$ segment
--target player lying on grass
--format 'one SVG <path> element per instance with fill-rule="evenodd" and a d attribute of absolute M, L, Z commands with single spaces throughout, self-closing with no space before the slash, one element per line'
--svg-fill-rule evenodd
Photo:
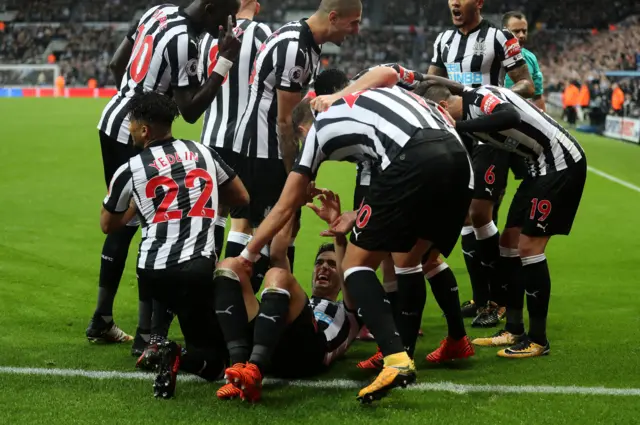
<path fill-rule="evenodd" d="M 506 226 L 507 231 L 517 233 L 498 264 L 498 271 L 508 283 L 507 326 L 491 337 L 476 339 L 475 344 L 485 346 L 511 346 L 498 352 L 500 357 L 517 358 L 533 357 L 548 354 L 550 348 L 546 333 L 551 284 L 545 250 L 551 236 L 569 234 L 579 206 L 586 178 L 587 167 L 585 154 L 577 140 L 563 127 L 534 105 L 508 89 L 489 86 L 471 89 L 439 77 L 427 77 L 431 80 L 416 90 L 429 99 L 438 102 L 458 121 L 456 130 L 471 134 L 480 141 L 519 154 L 527 160 L 529 174 L 519 186 L 509 211 Z M 525 334 L 523 312 L 525 293 L 529 315 L 529 332 Z"/>
<path fill-rule="evenodd" d="M 187 352 L 181 355 L 181 347 L 175 343 L 167 341 L 156 346 L 159 362 L 159 374 L 154 385 L 154 395 L 166 398 L 173 396 L 178 368 L 210 380 L 220 378 L 225 364 L 225 345 L 212 307 L 214 294 L 212 282 L 215 263 L 213 225 L 219 197 L 228 205 L 247 205 L 249 196 L 241 181 L 212 149 L 193 141 L 175 139 L 172 135 L 172 123 L 179 115 L 178 107 L 170 97 L 154 92 L 135 95 L 128 104 L 131 134 L 135 145 L 142 150 L 115 172 L 101 211 L 100 224 L 104 233 L 117 232 L 137 213 L 142 229 L 137 268 L 139 286 L 151 292 L 152 298 L 167 306 L 176 313 L 184 336 Z"/>
<path fill-rule="evenodd" d="M 415 380 L 415 366 L 408 353 L 413 354 L 426 296 L 421 259 L 431 245 L 435 246 L 433 253 L 448 255 L 455 245 L 470 202 L 473 183 L 470 161 L 465 149 L 444 113 L 436 105 L 395 86 L 398 75 L 392 70 L 387 82 L 390 87 L 361 91 L 372 81 L 366 76 L 335 96 L 340 99 L 317 116 L 278 203 L 260 227 L 240 258 L 248 268 L 259 258 L 258 252 L 291 218 L 295 212 L 305 201 L 309 183 L 314 180 L 321 164 L 326 160 L 358 162 L 379 161 L 384 172 L 372 183 L 369 194 L 359 212 L 343 264 L 346 285 L 365 323 L 373 333 L 384 356 L 384 368 L 372 384 L 361 390 L 357 398 L 363 402 L 369 402 L 382 397 L 393 388 L 407 385 Z M 399 317 L 397 330 L 392 310 L 374 271 L 389 253 L 393 253 L 399 276 L 398 307 L 402 313 Z"/>
<path fill-rule="evenodd" d="M 439 348 L 427 355 L 426 360 L 433 363 L 437 363 L 474 356 L 474 350 L 467 337 L 461 313 L 453 305 L 459 304 L 456 279 L 448 265 L 438 257 L 435 261 L 426 262 L 427 255 L 424 259 L 423 271 L 431 287 L 437 302 L 444 312 L 448 326 L 448 336 L 441 343 Z M 392 70 L 396 72 L 397 86 L 412 90 L 424 79 L 423 75 L 406 69 L 397 64 L 387 64 L 364 71 L 356 76 L 356 80 L 368 74 L 368 78 L 375 84 L 393 81 L 393 74 Z M 345 73 L 336 69 L 330 69 L 320 75 L 315 84 L 316 93 L 321 96 L 314 102 L 331 104 L 335 100 L 329 96 L 346 87 L 350 82 Z M 354 211 L 345 214 L 355 221 L 356 213 L 366 196 L 372 181 L 377 178 L 379 166 L 372 161 L 357 164 L 359 169 L 354 198 Z M 381 265 L 383 272 L 383 286 L 395 315 L 401 313 L 396 307 L 398 284 L 393 262 L 389 256 Z M 299 133 L 306 135 L 313 122 L 312 112 L 303 103 L 296 112 L 297 120 L 301 123 L 296 126 Z M 357 364 L 359 368 L 377 370 L 383 368 L 383 355 L 379 349 L 372 357 Z M 371 173 L 366 175 L 367 168 Z"/>
<path fill-rule="evenodd" d="M 361 327 L 348 293 L 344 287 L 339 265 L 343 258 L 347 243 L 344 235 L 336 235 L 335 244 L 322 244 L 316 254 L 312 284 L 311 301 L 293 275 L 287 269 L 272 267 L 264 278 L 264 288 L 260 303 L 255 298 L 246 303 L 246 310 L 240 307 L 243 301 L 242 294 L 250 289 L 250 283 L 243 280 L 243 265 L 236 259 L 226 259 L 221 263 L 214 279 L 216 295 L 216 313 L 226 339 L 232 366 L 225 371 L 226 384 L 216 393 L 219 399 L 239 398 L 254 402 L 261 398 L 263 377 L 267 374 L 283 378 L 301 378 L 315 375 L 323 371 L 346 351 L 357 335 Z M 334 221 L 339 215 L 339 199 L 328 191 L 321 199 L 323 206 L 310 205 L 324 221 Z M 342 289 L 344 301 L 338 301 L 338 295 Z"/>

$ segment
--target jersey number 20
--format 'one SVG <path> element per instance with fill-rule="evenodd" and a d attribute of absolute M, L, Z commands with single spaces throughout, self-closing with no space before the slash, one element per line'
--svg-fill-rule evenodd
<path fill-rule="evenodd" d="M 163 185 L 167 190 L 164 197 L 155 214 L 152 222 L 157 224 L 171 220 L 178 220 L 183 218 L 183 211 L 179 210 L 169 210 L 170 206 L 175 200 L 178 195 L 179 190 L 179 186 L 177 182 L 169 177 L 165 176 L 156 176 L 147 183 L 145 190 L 145 194 L 147 198 L 152 199 L 156 198 L 156 189 Z M 213 180 L 210 174 L 205 170 L 200 168 L 196 168 L 185 175 L 185 186 L 188 188 L 195 188 L 197 179 L 203 179 L 205 184 L 199 197 L 187 215 L 189 217 L 197 217 L 213 219 L 215 216 L 215 210 L 211 208 L 206 207 L 206 203 L 210 198 L 213 191 Z"/>

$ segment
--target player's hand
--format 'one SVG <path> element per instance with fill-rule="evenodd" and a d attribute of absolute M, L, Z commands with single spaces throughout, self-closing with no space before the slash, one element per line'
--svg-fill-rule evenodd
<path fill-rule="evenodd" d="M 219 56 L 227 59 L 231 61 L 235 61 L 239 54 L 241 46 L 241 41 L 236 36 L 233 30 L 234 28 L 232 16 L 228 16 L 226 31 L 221 25 L 219 28 Z"/>
<path fill-rule="evenodd" d="M 313 99 L 310 104 L 312 109 L 318 112 L 323 112 L 329 109 L 330 106 L 341 98 L 335 95 L 324 95 L 322 96 L 318 96 Z"/>
<path fill-rule="evenodd" d="M 316 184 L 315 181 L 311 181 L 308 186 L 307 189 L 307 194 L 306 203 L 312 203 L 315 198 L 323 193 L 323 189 L 316 188 Z"/>
<path fill-rule="evenodd" d="M 306 206 L 315 212 L 317 216 L 329 225 L 334 222 L 340 217 L 341 211 L 340 199 L 338 195 L 331 191 L 325 189 L 321 195 L 316 198 L 321 202 L 321 206 L 319 207 L 313 203 L 307 203 Z"/>
<path fill-rule="evenodd" d="M 235 263 L 236 263 L 237 267 L 245 273 L 250 278 L 253 274 L 253 262 L 250 261 L 241 256 L 237 257 L 232 258 L 229 260 Z"/>
<path fill-rule="evenodd" d="M 357 215 L 357 211 L 344 212 L 341 216 L 340 216 L 331 224 L 330 229 L 331 236 L 341 235 L 345 235 L 349 233 L 353 228 L 355 224 Z"/>

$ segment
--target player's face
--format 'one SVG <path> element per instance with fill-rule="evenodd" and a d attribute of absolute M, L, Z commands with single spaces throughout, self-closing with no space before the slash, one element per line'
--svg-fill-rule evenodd
<path fill-rule="evenodd" d="M 219 28 L 222 26 L 226 31 L 228 16 L 232 16 L 234 27 L 236 24 L 236 14 L 239 9 L 239 0 L 223 0 L 215 4 L 210 4 L 205 7 L 205 16 L 204 20 L 205 24 L 205 30 L 217 38 L 219 34 Z"/>
<path fill-rule="evenodd" d="M 138 121 L 134 120 L 130 120 L 129 126 L 129 130 L 133 140 L 134 145 L 138 147 L 144 147 L 145 144 L 149 139 L 150 134 L 148 126 Z"/>
<path fill-rule="evenodd" d="M 314 289 L 320 289 L 332 291 L 338 289 L 340 285 L 340 280 L 337 271 L 336 252 L 327 251 L 319 255 L 315 263 L 313 275 L 313 285 Z"/>
<path fill-rule="evenodd" d="M 478 15 L 483 4 L 483 0 L 449 0 L 449 6 L 452 16 L 453 24 L 457 27 L 463 27 L 474 21 Z"/>
<path fill-rule="evenodd" d="M 329 41 L 339 46 L 343 43 L 346 37 L 350 35 L 356 35 L 359 33 L 362 11 L 360 7 L 359 9 L 340 17 L 337 12 L 330 12 L 329 17 L 332 27 L 332 31 Z"/>
<path fill-rule="evenodd" d="M 445 112 L 449 114 L 449 117 L 455 121 L 458 121 L 462 119 L 462 113 L 463 115 L 462 106 L 462 98 L 458 96 L 453 96 L 447 101 L 440 101 L 439 104 L 445 111 Z"/>
<path fill-rule="evenodd" d="M 515 18 L 510 18 L 507 24 L 507 29 L 512 33 L 513 33 L 518 40 L 522 47 L 527 40 L 528 32 L 528 22 L 524 19 L 520 19 L 513 17 Z"/>

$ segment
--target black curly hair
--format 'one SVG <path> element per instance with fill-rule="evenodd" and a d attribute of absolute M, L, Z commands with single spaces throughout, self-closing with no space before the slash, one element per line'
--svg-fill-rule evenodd
<path fill-rule="evenodd" d="M 316 259 L 322 254 L 325 252 L 335 252 L 335 247 L 334 243 L 323 243 L 319 248 L 317 253 L 316 255 Z"/>
<path fill-rule="evenodd" d="M 172 98 L 155 92 L 148 92 L 135 94 L 130 101 L 127 106 L 130 119 L 152 125 L 157 125 L 170 128 L 172 124 L 180 114 L 178 107 Z"/>
<path fill-rule="evenodd" d="M 314 90 L 318 96 L 334 94 L 349 85 L 350 81 L 346 74 L 339 69 L 331 68 L 320 73 L 314 83 Z"/>

